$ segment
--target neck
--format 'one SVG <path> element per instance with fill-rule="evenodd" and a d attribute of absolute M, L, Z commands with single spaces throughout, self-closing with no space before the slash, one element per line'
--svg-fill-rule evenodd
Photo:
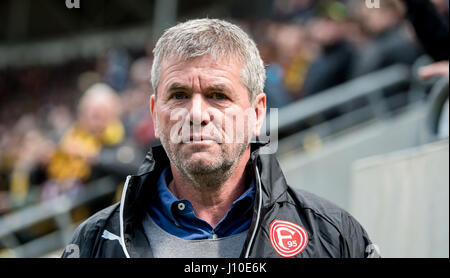
<path fill-rule="evenodd" d="M 230 169 L 230 173 L 222 173 L 223 179 L 218 178 L 216 173 L 209 176 L 203 176 L 197 180 L 193 180 L 193 178 L 188 179 L 178 171 L 178 169 L 171 164 L 171 168 L 173 176 L 173 180 L 168 186 L 169 190 L 179 199 L 184 199 L 188 200 L 192 203 L 195 215 L 209 223 L 214 228 L 226 214 L 231 207 L 232 203 L 244 193 L 247 188 L 246 181 L 245 169 L 250 156 L 250 148 L 248 148 L 240 158 L 232 169 Z M 209 186 L 199 187 L 198 184 L 204 184 L 210 182 L 216 182 L 220 179 L 221 183 L 214 186 Z"/>

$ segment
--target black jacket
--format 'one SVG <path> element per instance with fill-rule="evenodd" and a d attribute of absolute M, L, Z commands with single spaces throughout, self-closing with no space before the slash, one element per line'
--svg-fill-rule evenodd
<path fill-rule="evenodd" d="M 407 9 L 407 17 L 413 26 L 419 40 L 426 51 L 435 61 L 449 60 L 449 30 L 448 17 L 444 18 L 440 16 L 432 3 L 428 0 L 403 0 Z"/>
<path fill-rule="evenodd" d="M 262 144 L 256 143 L 251 145 L 250 174 L 254 175 L 257 187 L 252 221 L 244 246 L 241 252 L 241 257 L 265 258 L 272 257 L 278 258 L 282 257 L 275 249 L 270 229 L 275 220 L 284 220 L 292 223 L 307 233 L 304 249 L 294 257 L 302 258 L 317 257 L 373 257 L 378 255 L 377 249 L 371 242 L 362 226 L 347 212 L 333 204 L 317 196 L 302 190 L 295 190 L 287 185 L 285 178 L 274 155 L 259 154 Z M 76 229 L 72 242 L 66 247 L 62 257 L 152 257 L 152 252 L 147 238 L 144 233 L 141 220 L 148 207 L 148 198 L 151 187 L 155 186 L 162 170 L 169 165 L 169 161 L 163 148 L 159 145 L 147 154 L 145 161 L 139 170 L 137 175 L 127 177 L 120 202 L 100 211 L 85 221 Z M 299 239 L 298 233 L 295 238 Z"/>

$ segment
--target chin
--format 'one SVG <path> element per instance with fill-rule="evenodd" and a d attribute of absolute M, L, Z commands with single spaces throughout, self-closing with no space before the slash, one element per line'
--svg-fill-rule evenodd
<path fill-rule="evenodd" d="M 185 162 L 185 169 L 192 173 L 212 173 L 216 171 L 220 168 L 221 164 L 214 161 L 207 160 L 203 159 L 191 159 Z"/>

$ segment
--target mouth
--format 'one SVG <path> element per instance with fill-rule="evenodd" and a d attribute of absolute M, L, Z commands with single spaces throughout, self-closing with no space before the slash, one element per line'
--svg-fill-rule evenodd
<path fill-rule="evenodd" d="M 216 138 L 210 136 L 198 135 L 192 135 L 189 137 L 189 141 L 185 143 L 215 143 L 217 142 Z"/>

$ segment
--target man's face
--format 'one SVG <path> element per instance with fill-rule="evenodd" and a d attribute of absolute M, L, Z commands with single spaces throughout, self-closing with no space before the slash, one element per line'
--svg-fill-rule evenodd
<path fill-rule="evenodd" d="M 259 131 L 265 114 L 265 95 L 261 94 L 255 97 L 252 106 L 248 91 L 241 79 L 242 64 L 235 59 L 222 59 L 218 61 L 207 55 L 185 61 L 174 58 L 166 60 L 161 67 L 161 76 L 156 97 L 152 95 L 150 105 L 155 128 L 155 134 L 160 140 L 171 161 L 180 172 L 190 175 L 196 175 L 216 173 L 230 169 L 248 148 L 251 137 L 259 135 Z"/>

